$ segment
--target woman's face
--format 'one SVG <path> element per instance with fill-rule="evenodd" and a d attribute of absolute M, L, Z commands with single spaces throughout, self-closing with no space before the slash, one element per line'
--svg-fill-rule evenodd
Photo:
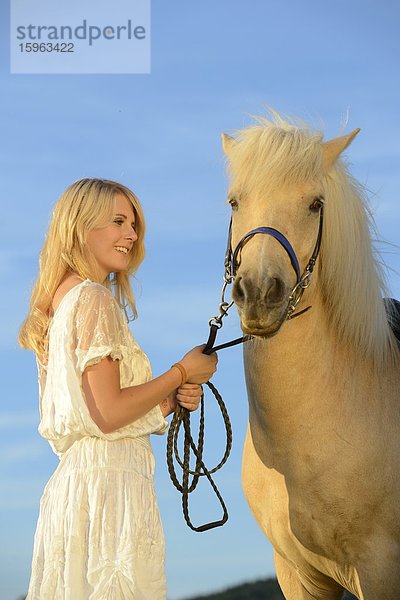
<path fill-rule="evenodd" d="M 112 222 L 108 226 L 93 229 L 88 233 L 86 243 L 96 259 L 99 266 L 101 275 L 104 276 L 104 281 L 111 272 L 120 272 L 126 270 L 134 242 L 138 239 L 135 229 L 135 216 L 132 204 L 123 194 L 117 194 L 115 200 L 115 208 Z"/>

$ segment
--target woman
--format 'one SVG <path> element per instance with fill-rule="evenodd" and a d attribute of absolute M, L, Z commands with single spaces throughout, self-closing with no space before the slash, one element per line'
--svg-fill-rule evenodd
<path fill-rule="evenodd" d="M 173 412 L 178 404 L 190 410 L 197 409 L 201 395 L 201 385 L 216 371 L 217 357 L 202 354 L 202 346 L 193 349 L 161 376 L 153 379 L 148 359 L 131 335 L 123 312 L 128 306 L 136 317 L 136 309 L 129 278 L 138 268 L 144 256 L 144 218 L 139 201 L 129 188 L 115 182 L 97 179 L 83 179 L 71 185 L 56 204 L 40 258 L 39 275 L 33 290 L 29 314 L 21 329 L 20 344 L 36 353 L 39 377 L 40 419 L 39 431 L 60 457 L 60 463 L 45 487 L 35 536 L 31 578 L 28 594 L 28 600 L 119 600 L 140 599 L 157 600 L 165 598 L 164 541 L 153 485 L 154 460 L 149 439 L 150 433 L 163 434 L 167 427 L 166 416 Z"/>

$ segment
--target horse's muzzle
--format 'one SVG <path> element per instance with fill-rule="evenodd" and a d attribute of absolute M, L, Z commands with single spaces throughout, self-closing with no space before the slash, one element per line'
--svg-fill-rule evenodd
<path fill-rule="evenodd" d="M 269 337 L 277 332 L 284 321 L 286 317 L 289 291 L 281 278 L 267 276 L 260 281 L 255 281 L 249 276 L 244 275 L 242 276 L 238 275 L 235 280 L 232 290 L 232 298 L 237 306 L 241 321 L 243 331 L 247 334 L 265 337 Z"/>

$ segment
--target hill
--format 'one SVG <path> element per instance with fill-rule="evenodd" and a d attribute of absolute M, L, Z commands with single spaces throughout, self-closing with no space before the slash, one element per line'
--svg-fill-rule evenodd
<path fill-rule="evenodd" d="M 285 600 L 276 579 L 265 579 L 247 583 L 232 587 L 220 592 L 212 593 L 208 595 L 197 596 L 188 598 L 185 600 Z M 347 592 L 342 600 L 358 600 L 353 596 Z M 24 600 L 24 597 L 19 599 Z"/>
<path fill-rule="evenodd" d="M 198 596 L 187 598 L 187 600 L 285 600 L 276 579 L 265 579 L 249 583 L 245 583 L 225 590 L 220 592 L 214 593 L 207 595 Z M 354 596 L 346 592 L 343 600 L 357 600 Z"/>

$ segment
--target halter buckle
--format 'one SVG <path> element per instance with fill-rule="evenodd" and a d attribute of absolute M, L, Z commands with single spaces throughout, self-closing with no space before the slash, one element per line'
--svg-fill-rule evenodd
<path fill-rule="evenodd" d="M 311 280 L 312 270 L 309 269 L 310 265 L 307 265 L 306 269 L 298 282 L 293 288 L 288 300 L 288 306 L 286 319 L 290 320 L 292 318 L 293 314 L 297 307 L 301 299 L 305 289 L 307 289 L 311 284 Z"/>
<path fill-rule="evenodd" d="M 222 320 L 227 314 L 229 310 L 234 303 L 233 301 L 229 302 L 225 301 L 225 293 L 227 286 L 231 284 L 235 277 L 226 270 L 224 276 L 224 281 L 221 292 L 221 301 L 219 305 L 219 315 L 211 318 L 209 321 L 210 326 L 214 324 L 219 330 L 223 326 Z"/>

